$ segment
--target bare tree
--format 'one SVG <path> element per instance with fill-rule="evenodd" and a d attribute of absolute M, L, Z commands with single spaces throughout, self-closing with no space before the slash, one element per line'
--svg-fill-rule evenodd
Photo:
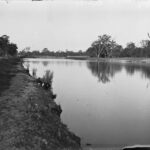
<path fill-rule="evenodd" d="M 98 36 L 98 40 L 94 41 L 91 46 L 95 49 L 97 57 L 99 58 L 103 53 L 104 57 L 112 55 L 111 54 L 111 52 L 116 43 L 111 38 L 111 36 L 105 34 L 101 36 Z"/>

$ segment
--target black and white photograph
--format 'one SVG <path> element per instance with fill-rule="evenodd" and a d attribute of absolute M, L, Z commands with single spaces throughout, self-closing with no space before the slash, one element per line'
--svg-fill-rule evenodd
<path fill-rule="evenodd" d="M 150 150 L 150 0 L 0 0 L 0 150 Z"/>

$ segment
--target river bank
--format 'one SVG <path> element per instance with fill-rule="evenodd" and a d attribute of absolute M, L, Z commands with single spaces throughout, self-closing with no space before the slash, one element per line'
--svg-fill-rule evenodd
<path fill-rule="evenodd" d="M 65 148 L 74 149 L 80 149 L 80 138 L 68 130 L 67 126 L 61 122 L 60 116 L 58 115 L 56 111 L 51 111 L 57 109 L 57 105 L 52 97 L 53 94 L 52 91 L 47 91 L 37 85 L 34 78 L 28 75 L 23 67 L 21 62 L 19 59 L 15 59 L 7 60 L 1 59 L 0 61 L 3 66 L 1 69 L 0 74 L 3 78 L 3 80 L 0 80 L 1 84 L 7 77 L 7 82 L 2 84 L 0 94 L 0 115 L 1 119 L 0 126 L 0 149 L 15 150 L 34 150 L 67 149 Z M 3 86 L 5 87 L 3 91 Z M 7 85 L 6 87 L 3 85 Z"/>

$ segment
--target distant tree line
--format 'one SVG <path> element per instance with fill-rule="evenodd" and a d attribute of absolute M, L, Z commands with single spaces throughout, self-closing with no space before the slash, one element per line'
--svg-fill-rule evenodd
<path fill-rule="evenodd" d="M 27 57 L 35 57 L 40 56 L 38 57 L 42 56 L 46 56 L 59 57 L 75 56 L 82 56 L 86 54 L 86 52 L 82 52 L 80 49 L 78 52 L 71 51 L 65 50 L 67 51 L 56 51 L 56 52 L 48 50 L 48 48 L 44 48 L 41 52 L 37 50 L 32 51 L 31 52 L 29 47 L 28 47 L 24 49 L 20 52 L 19 53 L 20 56 Z"/>
<path fill-rule="evenodd" d="M 16 44 L 10 42 L 9 40 L 9 36 L 5 35 L 4 35 L 0 37 L 0 56 L 5 57 L 12 56 L 16 56 L 18 52 L 17 51 L 18 48 Z"/>
<path fill-rule="evenodd" d="M 112 40 L 112 37 L 108 35 L 105 34 L 101 36 L 98 36 L 98 39 L 92 43 L 90 47 L 87 49 L 86 54 L 91 57 L 109 57 L 150 57 L 150 37 L 148 33 L 149 40 L 143 40 L 141 41 L 141 45 L 140 47 L 136 47 L 135 43 L 131 42 L 127 43 L 126 47 L 124 48 L 120 45 L 115 42 L 117 41 Z"/>
<path fill-rule="evenodd" d="M 79 56 L 84 56 L 102 58 L 110 57 L 108 58 L 115 57 L 150 57 L 150 38 L 149 33 L 148 36 L 149 39 L 143 40 L 141 42 L 141 46 L 139 47 L 136 46 L 135 43 L 131 42 L 127 43 L 125 48 L 124 48 L 114 40 L 112 38 L 110 35 L 105 34 L 103 35 L 98 36 L 98 39 L 93 42 L 89 48 L 85 51 L 80 50 L 77 52 L 67 50 L 65 51 L 51 51 L 47 49 L 49 48 L 44 48 L 41 52 L 37 50 L 31 51 L 30 52 L 30 47 L 27 47 L 20 52 L 19 55 L 25 57 L 36 57 L 45 56 L 60 57 Z"/>

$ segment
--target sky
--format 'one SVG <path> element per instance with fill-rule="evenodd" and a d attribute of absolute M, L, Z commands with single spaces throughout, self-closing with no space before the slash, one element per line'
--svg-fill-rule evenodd
<path fill-rule="evenodd" d="M 125 46 L 129 42 L 135 42 L 138 47 L 141 40 L 148 38 L 147 33 L 150 32 L 150 0 L 44 0 L 39 2 L 28 0 L 0 0 L 0 36 L 5 34 L 10 36 L 10 41 L 15 43 L 18 45 L 19 51 L 23 49 L 28 46 L 30 46 L 32 50 L 42 50 L 43 48 L 47 48 L 54 51 L 61 50 L 65 51 L 66 49 L 74 51 L 82 50 L 84 51 L 90 46 L 93 41 L 97 39 L 98 35 L 107 34 L 111 35 L 114 40 L 119 44 Z"/>

